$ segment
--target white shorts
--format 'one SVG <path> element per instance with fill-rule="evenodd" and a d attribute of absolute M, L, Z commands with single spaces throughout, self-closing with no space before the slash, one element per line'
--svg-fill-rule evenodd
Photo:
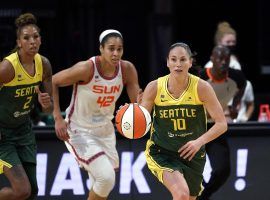
<path fill-rule="evenodd" d="M 100 156 L 104 156 L 104 155 L 108 157 L 112 165 L 115 169 L 119 167 L 119 159 L 118 154 L 116 148 L 116 140 L 114 127 L 112 122 L 111 122 L 104 126 L 88 129 L 82 128 L 76 125 L 71 123 L 69 126 L 68 132 L 70 139 L 65 143 L 68 149 L 74 156 L 78 162 L 81 166 L 88 165 L 94 160 Z"/>

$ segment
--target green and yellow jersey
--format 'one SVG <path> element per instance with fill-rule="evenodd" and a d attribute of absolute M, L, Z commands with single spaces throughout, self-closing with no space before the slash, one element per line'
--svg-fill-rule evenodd
<path fill-rule="evenodd" d="M 162 77 L 158 78 L 157 85 L 157 94 L 155 99 L 155 103 L 153 115 L 153 122 L 151 130 L 151 135 L 150 139 L 157 145 L 166 149 L 170 151 L 177 152 L 179 148 L 191 140 L 194 140 L 199 137 L 206 132 L 207 128 L 207 121 L 206 112 L 203 104 L 200 100 L 198 96 L 197 90 L 199 78 L 189 73 L 189 78 L 188 85 L 186 89 L 178 99 L 174 98 L 168 90 L 168 83 L 169 75 Z"/>
<path fill-rule="evenodd" d="M 37 95 L 35 91 L 35 86 L 40 85 L 42 78 L 43 72 L 42 59 L 40 54 L 36 54 L 34 59 L 35 65 L 35 75 L 33 76 L 29 75 L 20 62 L 17 52 L 16 52 L 3 59 L 8 60 L 12 65 L 14 69 L 15 73 L 14 79 L 7 83 L 0 86 L 0 126 L 8 128 L 15 128 L 20 125 L 30 120 L 29 114 L 34 105 L 36 101 Z"/>

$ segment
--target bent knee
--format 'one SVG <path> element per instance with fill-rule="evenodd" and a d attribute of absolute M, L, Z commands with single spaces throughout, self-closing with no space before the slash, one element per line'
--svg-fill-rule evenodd
<path fill-rule="evenodd" d="M 104 173 L 104 175 L 97 178 L 96 179 L 93 186 L 93 189 L 95 193 L 102 197 L 107 197 L 112 190 L 115 184 L 115 174 L 114 172 L 112 173 Z"/>
<path fill-rule="evenodd" d="M 177 192 L 174 196 L 173 194 L 173 199 L 178 200 L 189 200 L 190 194 L 189 196 L 189 192 L 181 191 L 183 192 Z"/>
<path fill-rule="evenodd" d="M 171 190 L 171 194 L 172 192 L 173 199 L 178 200 L 189 200 L 190 194 L 190 192 L 188 186 L 176 186 L 178 187 L 173 187 Z"/>

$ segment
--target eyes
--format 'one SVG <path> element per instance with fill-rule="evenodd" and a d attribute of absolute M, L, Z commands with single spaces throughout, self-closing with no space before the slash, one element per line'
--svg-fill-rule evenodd
<path fill-rule="evenodd" d="M 114 52 L 121 53 L 123 52 L 123 47 L 121 46 L 117 46 L 112 45 L 105 47 L 105 49 L 112 53 Z"/>
<path fill-rule="evenodd" d="M 123 51 L 123 48 L 119 48 L 109 47 L 108 50 L 113 52 L 114 51 L 118 51 L 119 52 Z"/>
<path fill-rule="evenodd" d="M 24 40 L 29 41 L 31 39 L 32 39 L 36 40 L 40 38 L 40 35 L 39 34 L 35 34 L 33 35 L 25 35 L 21 38 Z"/>
<path fill-rule="evenodd" d="M 187 62 L 188 60 L 188 58 L 184 57 L 179 58 L 175 57 L 169 57 L 169 61 L 170 61 L 174 63 L 178 62 L 179 61 L 181 63 Z"/>

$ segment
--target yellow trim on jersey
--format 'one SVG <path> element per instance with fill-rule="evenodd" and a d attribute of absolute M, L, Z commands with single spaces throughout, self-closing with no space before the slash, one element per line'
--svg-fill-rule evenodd
<path fill-rule="evenodd" d="M 204 188 L 203 184 L 201 182 L 200 188 L 201 188 L 199 193 L 198 196 L 201 196 L 202 192 L 203 192 Z"/>
<path fill-rule="evenodd" d="M 180 105 L 184 104 L 189 105 L 195 105 L 193 104 L 200 105 L 204 103 L 199 99 L 199 98 L 197 90 L 198 84 L 200 78 L 191 74 L 189 74 L 188 86 L 186 88 L 180 96 L 179 98 L 176 98 L 169 92 L 168 87 L 168 83 L 169 75 L 168 75 L 158 78 L 157 90 L 157 94 L 154 101 L 156 105 L 161 106 Z M 194 100 L 193 96 L 194 97 L 196 98 Z"/>
<path fill-rule="evenodd" d="M 165 90 L 167 93 L 173 100 L 178 101 L 181 99 L 189 88 L 191 83 L 190 77 L 188 77 L 188 84 L 187 86 L 180 96 L 181 97 L 176 98 L 169 92 L 168 88 L 168 84 L 169 76 L 167 76 L 165 81 L 164 82 L 164 86 Z"/>
<path fill-rule="evenodd" d="M 11 63 L 14 69 L 15 75 L 13 79 L 8 83 L 4 84 L 4 86 L 10 86 L 23 85 L 27 85 L 35 83 L 42 81 L 43 70 L 42 59 L 40 54 L 36 54 L 34 58 L 35 66 L 35 75 L 33 76 L 29 75 L 22 65 L 21 63 L 17 52 L 16 52 L 4 58 L 7 60 Z"/>
<path fill-rule="evenodd" d="M 5 171 L 3 170 L 4 166 L 5 166 L 9 168 L 13 167 L 12 166 L 12 165 L 0 159 L 0 174 L 1 174 Z"/>
<path fill-rule="evenodd" d="M 172 169 L 160 166 L 152 157 L 149 152 L 150 152 L 150 148 L 153 144 L 154 146 L 154 142 L 150 140 L 148 140 L 146 146 L 145 154 L 148 167 L 152 173 L 152 174 L 156 176 L 161 183 L 163 183 L 163 172 L 166 171 L 173 172 L 174 170 Z"/>

